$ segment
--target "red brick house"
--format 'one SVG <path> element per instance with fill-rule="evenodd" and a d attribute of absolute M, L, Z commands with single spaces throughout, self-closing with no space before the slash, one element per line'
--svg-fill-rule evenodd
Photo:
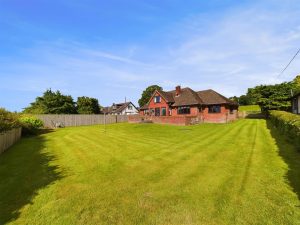
<path fill-rule="evenodd" d="M 166 92 L 164 91 L 155 91 L 149 101 L 145 106 L 141 107 L 139 112 L 140 118 L 130 118 L 129 121 L 136 122 L 140 119 L 160 123 L 169 123 L 185 125 L 204 122 L 225 123 L 237 119 L 238 115 L 238 104 L 232 101 L 213 90 L 195 91 L 189 88 L 182 88 L 178 85 L 175 90 Z"/>

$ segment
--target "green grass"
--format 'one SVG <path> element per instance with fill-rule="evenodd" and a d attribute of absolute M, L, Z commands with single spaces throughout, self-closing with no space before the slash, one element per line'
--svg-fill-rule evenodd
<path fill-rule="evenodd" d="M 261 111 L 260 107 L 258 106 L 260 105 L 247 105 L 245 106 L 239 106 L 239 111 Z"/>
<path fill-rule="evenodd" d="M 108 125 L 105 134 L 103 126 L 66 128 L 38 136 L 24 139 L 0 156 L 0 224 L 88 224 L 172 224 L 176 225 L 191 224 L 271 224 L 300 224 L 300 194 L 300 155 L 265 120 L 245 119 L 229 124 L 207 124 L 185 127 L 149 124 L 120 124 Z"/>

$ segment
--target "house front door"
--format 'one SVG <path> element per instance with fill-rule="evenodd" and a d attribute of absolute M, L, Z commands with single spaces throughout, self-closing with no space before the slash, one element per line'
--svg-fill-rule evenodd
<path fill-rule="evenodd" d="M 160 116 L 160 108 L 155 108 L 155 116 Z"/>

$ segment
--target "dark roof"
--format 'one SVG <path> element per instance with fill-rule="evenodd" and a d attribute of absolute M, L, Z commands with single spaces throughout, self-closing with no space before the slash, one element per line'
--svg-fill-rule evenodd
<path fill-rule="evenodd" d="M 173 102 L 174 102 L 175 91 L 171 91 L 167 92 L 163 91 L 158 91 L 165 100 L 170 103 Z"/>
<path fill-rule="evenodd" d="M 211 89 L 207 89 L 209 90 L 199 91 L 197 92 L 199 97 L 203 100 L 204 104 L 208 105 L 213 104 L 223 104 L 238 105 L 235 102 L 230 100 L 224 96 L 215 91 Z"/>
<path fill-rule="evenodd" d="M 112 111 L 111 107 L 103 107 L 102 111 L 105 115 L 106 114 Z"/>
<path fill-rule="evenodd" d="M 161 95 L 167 102 L 173 106 L 179 106 L 198 105 L 204 105 L 219 104 L 223 104 L 236 105 L 238 104 L 230 100 L 224 96 L 213 90 L 212 89 L 201 91 L 196 92 L 190 88 L 186 87 L 188 88 L 182 88 L 180 94 L 181 95 L 176 96 L 176 92 L 175 90 L 169 91 L 158 91 Z M 147 104 L 142 107 L 141 106 L 141 110 L 146 109 L 148 108 L 148 104 Z"/>
<path fill-rule="evenodd" d="M 203 102 L 201 98 L 200 98 L 196 92 L 189 88 L 182 88 L 180 94 L 181 95 L 176 96 L 176 91 L 174 91 L 174 97 L 175 103 L 171 106 L 175 106 L 192 105 L 203 104 Z"/>
<path fill-rule="evenodd" d="M 136 108 L 132 102 L 127 102 L 123 103 L 113 104 L 112 106 L 108 107 L 104 107 L 103 109 L 103 113 L 107 114 L 114 113 L 120 113 L 125 109 L 131 104 Z"/>

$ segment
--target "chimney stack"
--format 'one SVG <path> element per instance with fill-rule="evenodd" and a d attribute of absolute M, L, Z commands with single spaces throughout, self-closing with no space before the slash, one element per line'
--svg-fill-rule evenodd
<path fill-rule="evenodd" d="M 176 96 L 179 96 L 181 93 L 181 86 L 179 85 L 177 86 L 176 87 Z"/>

